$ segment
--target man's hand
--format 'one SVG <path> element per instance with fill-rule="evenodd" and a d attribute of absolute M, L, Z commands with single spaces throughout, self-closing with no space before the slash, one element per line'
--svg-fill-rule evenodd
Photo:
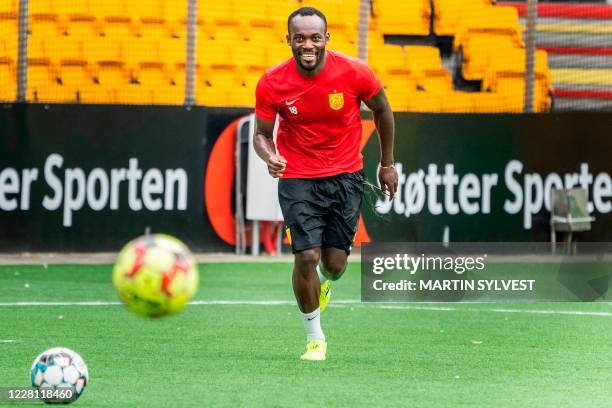
<path fill-rule="evenodd" d="M 268 169 L 270 175 L 275 178 L 278 178 L 282 176 L 282 172 L 285 170 L 287 162 L 285 158 L 281 156 L 276 154 L 271 154 L 266 161 Z"/>
<path fill-rule="evenodd" d="M 388 193 L 391 201 L 393 199 L 398 187 L 398 173 L 394 167 L 379 167 L 379 171 L 378 176 L 380 185 L 382 191 Z"/>

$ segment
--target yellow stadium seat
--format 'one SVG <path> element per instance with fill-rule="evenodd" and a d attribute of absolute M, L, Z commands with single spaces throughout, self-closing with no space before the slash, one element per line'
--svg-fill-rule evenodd
<path fill-rule="evenodd" d="M 174 0 L 164 0 L 162 3 L 163 13 L 162 15 L 170 22 L 180 23 L 184 24 L 186 20 L 187 16 L 188 7 L 188 2 L 178 2 Z M 202 19 L 202 16 L 198 14 L 198 19 Z"/>
<path fill-rule="evenodd" d="M 442 106 L 442 101 L 443 97 L 437 94 L 425 92 L 418 91 L 410 94 L 407 100 L 407 106 L 406 110 L 412 112 L 441 112 Z"/>
<path fill-rule="evenodd" d="M 28 55 L 28 60 L 33 60 L 37 61 L 46 60 L 47 58 L 45 43 L 43 39 L 39 38 L 30 38 L 28 42 L 28 47 L 27 51 Z"/>
<path fill-rule="evenodd" d="M 127 0 L 106 0 L 102 1 L 93 1 L 91 4 L 93 14 L 99 18 L 99 30 L 101 35 L 111 38 L 116 38 L 120 39 L 135 35 L 136 31 L 134 26 L 132 17 L 127 13 Z"/>
<path fill-rule="evenodd" d="M 241 40 L 236 34 L 236 37 L 232 39 L 222 38 L 212 40 L 210 39 L 202 39 L 199 41 L 196 59 L 198 64 L 205 65 L 210 65 L 231 63 L 233 62 L 231 48 L 237 46 Z"/>
<path fill-rule="evenodd" d="M 164 19 L 163 11 L 164 13 L 164 7 L 163 0 L 128 0 L 126 3 L 127 14 L 135 20 L 143 21 L 150 20 Z M 180 2 L 186 7 L 187 2 Z"/>
<path fill-rule="evenodd" d="M 269 16 L 276 21 L 279 28 L 282 27 L 285 34 L 287 30 L 287 19 L 290 14 L 295 10 L 302 6 L 301 2 L 294 0 L 265 0 L 269 12 Z"/>
<path fill-rule="evenodd" d="M 493 113 L 506 112 L 510 111 L 510 105 L 507 97 L 503 95 L 496 93 L 481 92 L 473 93 L 471 95 L 473 102 L 472 113 Z"/>
<path fill-rule="evenodd" d="M 472 96 L 472 93 L 449 90 L 440 99 L 440 112 L 451 113 L 469 113 L 474 111 L 474 100 Z"/>
<path fill-rule="evenodd" d="M 79 59 L 66 59 L 61 62 L 59 74 L 61 81 L 61 87 L 62 91 L 61 95 L 62 99 L 68 102 L 72 102 L 76 101 L 83 102 L 81 95 L 87 93 L 88 89 L 94 86 L 93 80 L 88 66 L 87 61 Z"/>
<path fill-rule="evenodd" d="M 434 15 L 433 22 L 433 30 L 436 35 L 443 36 L 451 36 L 455 35 L 461 16 L 464 14 L 468 15 L 474 13 L 478 13 L 482 8 L 491 7 L 492 1 L 488 0 L 433 0 Z"/>
<path fill-rule="evenodd" d="M 427 35 L 430 33 L 430 25 L 431 9 L 429 0 L 416 0 L 408 1 L 386 0 L 374 0 L 374 10 L 377 27 L 385 34 Z"/>
<path fill-rule="evenodd" d="M 44 37 L 50 35 L 57 36 L 64 30 L 61 30 L 60 17 L 55 8 L 54 3 L 50 0 L 29 1 L 28 7 L 29 23 L 28 27 L 29 33 L 33 36 Z"/>
<path fill-rule="evenodd" d="M 134 77 L 142 88 L 151 95 L 155 104 L 181 104 L 184 99 L 184 87 L 178 87 L 171 76 L 171 71 L 167 65 L 161 62 L 157 63 L 148 62 L 140 64 L 138 69 L 135 73 Z"/>
<path fill-rule="evenodd" d="M 357 57 L 358 47 L 357 36 L 348 30 L 338 30 L 331 34 L 330 35 L 330 41 L 326 47 L 330 49 L 339 51 L 349 56 Z"/>
<path fill-rule="evenodd" d="M 16 20 L 18 12 L 18 0 L 3 0 L 0 4 L 0 20 L 7 19 L 12 19 Z"/>
<path fill-rule="evenodd" d="M 513 40 L 506 35 L 502 34 L 486 33 L 474 33 L 467 37 L 464 37 L 464 41 L 461 47 L 462 53 L 462 77 L 468 80 L 479 80 L 483 78 L 490 65 L 497 60 L 503 61 L 507 55 L 513 51 L 516 47 Z"/>
<path fill-rule="evenodd" d="M 455 51 L 466 42 L 468 38 L 479 38 L 473 34 L 486 35 L 493 35 L 499 39 L 506 37 L 517 47 L 523 47 L 522 32 L 518 17 L 518 11 L 513 7 L 497 7 L 489 6 L 468 12 L 464 9 L 461 15 L 458 26 L 457 26 L 453 43 Z"/>
<path fill-rule="evenodd" d="M 234 63 L 247 69 L 265 69 L 267 66 L 266 55 L 261 48 L 254 47 L 250 41 L 240 41 L 231 48 L 232 59 Z"/>
<path fill-rule="evenodd" d="M 506 54 L 504 58 L 492 61 L 483 80 L 482 87 L 485 90 L 505 95 L 510 99 L 513 111 L 522 111 L 524 104 L 525 49 L 512 49 Z M 550 110 L 551 104 L 552 81 L 550 72 L 547 65 L 547 53 L 542 50 L 537 50 L 535 55 L 536 59 L 535 66 L 534 103 L 534 110 L 538 112 L 546 111 Z"/>
<path fill-rule="evenodd" d="M 411 70 L 416 71 L 427 69 L 442 69 L 442 67 L 439 49 L 437 47 L 427 46 L 404 46 L 406 64 Z"/>
<path fill-rule="evenodd" d="M 160 41 L 159 45 L 160 55 L 160 59 L 170 65 L 174 65 L 186 62 L 186 45 L 187 47 L 186 40 L 183 36 L 183 38 L 165 38 Z"/>
<path fill-rule="evenodd" d="M 90 64 L 95 64 L 101 61 L 114 61 L 119 62 L 123 59 L 121 46 L 122 47 L 121 41 L 115 38 L 110 38 L 98 36 L 89 39 L 85 44 L 87 45 L 83 47 L 83 55 L 86 61 Z"/>
<path fill-rule="evenodd" d="M 17 81 L 16 74 L 15 64 L 13 60 L 6 57 L 0 57 L 0 83 L 4 84 L 0 88 L 0 100 L 5 101 L 10 101 L 15 100 L 16 96 Z"/>
<path fill-rule="evenodd" d="M 222 67 L 213 70 L 208 67 L 203 67 L 198 73 L 196 83 L 196 100 L 198 104 L 202 104 L 210 106 L 227 106 L 231 105 L 232 93 L 234 89 L 240 86 L 240 82 L 237 76 L 236 68 L 232 66 Z"/>
<path fill-rule="evenodd" d="M 416 83 L 414 77 L 408 73 L 403 74 L 394 74 L 385 76 L 382 78 L 386 94 L 392 108 L 398 111 L 406 111 L 409 100 L 409 96 L 415 92 L 416 88 Z"/>
<path fill-rule="evenodd" d="M 67 0 L 60 3 L 58 9 L 61 9 L 62 13 L 70 16 L 79 16 L 77 15 L 86 16 L 93 16 L 92 12 L 91 3 L 96 3 L 89 0 Z"/>
<path fill-rule="evenodd" d="M 445 95 L 453 91 L 452 77 L 449 72 L 441 68 L 437 69 L 426 69 L 417 73 L 418 78 L 417 81 L 418 85 L 428 93 L 434 93 L 440 95 Z"/>
<path fill-rule="evenodd" d="M 381 46 L 371 47 L 368 51 L 368 61 L 370 66 L 378 68 L 382 70 L 399 69 L 406 67 L 404 59 L 404 54 L 401 46 L 395 45 L 388 45 L 386 44 Z"/>
<path fill-rule="evenodd" d="M 215 25 L 223 26 L 240 27 L 240 15 L 235 10 L 234 3 L 229 1 L 201 0 L 198 3 L 198 15 L 202 17 L 205 21 L 212 21 Z"/>
<path fill-rule="evenodd" d="M 143 62 L 162 62 L 160 55 L 158 44 L 152 44 L 137 37 L 132 37 L 127 39 L 123 43 L 123 50 L 122 55 L 128 67 L 134 68 L 139 64 Z"/>
<path fill-rule="evenodd" d="M 277 43 L 268 47 L 267 52 L 267 65 L 271 67 L 279 64 L 292 57 L 291 48 L 287 44 L 283 44 Z"/>
<path fill-rule="evenodd" d="M 88 96 L 90 97 L 89 101 L 100 103 L 119 103 L 117 92 L 118 89 L 122 89 L 128 86 L 130 82 L 128 71 L 125 67 L 124 63 L 120 61 L 102 61 L 98 63 L 95 75 L 95 81 L 100 90 L 94 90 L 92 87 L 92 93 Z"/>
<path fill-rule="evenodd" d="M 61 96 L 63 91 L 60 84 L 57 69 L 51 65 L 48 60 L 28 60 L 28 72 L 27 95 L 29 101 L 36 102 L 61 102 L 64 100 Z"/>
<path fill-rule="evenodd" d="M 116 99 L 118 104 L 131 105 L 150 105 L 155 103 L 154 92 L 156 92 L 152 89 L 145 88 L 137 83 L 130 82 L 122 88 L 115 90 Z"/>
<path fill-rule="evenodd" d="M 7 44 L 14 44 L 15 49 L 16 51 L 18 36 L 18 21 L 15 19 L 0 19 L 0 38 L 6 40 Z"/>
<path fill-rule="evenodd" d="M 46 57 L 50 58 L 51 62 L 54 64 L 59 64 L 62 59 L 83 59 L 83 41 L 70 36 L 62 36 L 60 37 L 52 37 L 42 40 Z"/>

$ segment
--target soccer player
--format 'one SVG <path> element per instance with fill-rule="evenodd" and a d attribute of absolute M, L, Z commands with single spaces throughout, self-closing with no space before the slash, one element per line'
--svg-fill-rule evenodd
<path fill-rule="evenodd" d="M 366 64 L 340 53 L 325 50 L 330 39 L 325 14 L 314 8 L 303 6 L 289 15 L 287 41 L 293 53 L 293 57 L 266 71 L 259 81 L 256 91 L 256 129 L 254 135 L 254 146 L 257 153 L 266 163 L 271 177 L 280 178 L 278 188 L 279 200 L 294 255 L 293 288 L 300 311 L 307 338 L 306 352 L 301 355 L 301 360 L 325 360 L 327 345 L 320 321 L 320 313 L 326 308 L 330 293 L 329 280 L 337 280 L 345 272 L 360 213 L 364 179 L 360 143 L 362 131 L 360 116 L 360 108 L 362 100 L 372 111 L 380 142 L 381 154 L 378 179 L 382 190 L 392 198 L 397 189 L 398 176 L 393 164 L 394 117 L 380 82 Z M 276 145 L 273 138 L 273 128 L 278 115 L 278 127 Z"/>

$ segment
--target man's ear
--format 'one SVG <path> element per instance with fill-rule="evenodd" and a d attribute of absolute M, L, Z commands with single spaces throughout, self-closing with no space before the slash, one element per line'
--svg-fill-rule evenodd
<path fill-rule="evenodd" d="M 286 39 L 287 45 L 291 46 L 289 45 L 291 45 L 289 33 L 286 34 Z"/>

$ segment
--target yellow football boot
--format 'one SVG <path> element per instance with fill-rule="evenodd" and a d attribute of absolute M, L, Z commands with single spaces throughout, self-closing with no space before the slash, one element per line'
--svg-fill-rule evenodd
<path fill-rule="evenodd" d="M 306 347 L 306 351 L 301 355 L 300 359 L 308 361 L 322 361 L 326 359 L 327 344 L 324 340 L 318 339 L 313 339 L 315 340 L 308 341 Z"/>
<path fill-rule="evenodd" d="M 321 283 L 319 301 L 319 306 L 320 312 L 324 312 L 328 305 L 331 297 L 331 287 L 330 282 L 331 281 L 327 280 L 322 284 Z"/>

